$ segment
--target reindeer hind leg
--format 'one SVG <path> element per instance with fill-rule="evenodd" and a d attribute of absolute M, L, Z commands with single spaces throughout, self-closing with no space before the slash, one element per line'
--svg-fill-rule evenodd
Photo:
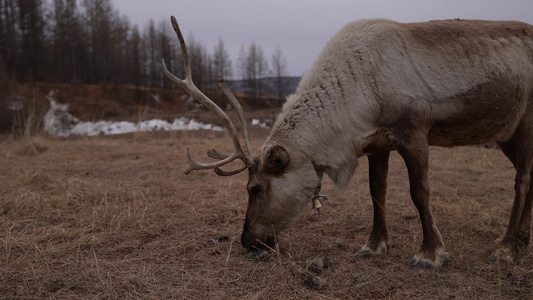
<path fill-rule="evenodd" d="M 504 143 L 499 143 L 500 148 L 513 164 L 516 170 L 515 187 L 515 195 L 510 217 L 508 227 L 504 236 L 498 243 L 494 252 L 489 258 L 489 262 L 494 262 L 498 260 L 509 262 L 513 260 L 513 257 L 517 248 L 528 245 L 529 241 L 531 212 L 533 195 L 533 183 L 531 179 L 533 166 L 533 134 L 525 130 L 519 128 L 511 140 Z"/>

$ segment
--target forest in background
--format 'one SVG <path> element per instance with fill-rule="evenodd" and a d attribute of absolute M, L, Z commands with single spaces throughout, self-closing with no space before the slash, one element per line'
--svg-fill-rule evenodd
<path fill-rule="evenodd" d="M 129 21 L 128 17 L 116 10 L 110 0 L 0 0 L 0 71 L 5 79 L 21 82 L 56 82 L 78 84 L 129 84 L 147 86 L 170 87 L 170 83 L 164 79 L 161 70 L 161 58 L 165 58 L 170 70 L 180 75 L 184 72 L 179 44 L 169 23 L 161 21 L 157 24 L 152 20 L 141 29 Z M 253 42 L 246 47 L 242 46 L 237 62 L 234 66 L 222 40 L 210 51 L 192 36 L 187 40 L 194 80 L 200 88 L 213 81 L 236 78 L 249 81 L 252 86 L 257 83 L 253 81 L 265 77 L 287 77 L 286 61 L 280 48 L 268 59 L 260 46 Z"/>
<path fill-rule="evenodd" d="M 0 79 L 26 83 L 41 82 L 112 85 L 123 84 L 169 88 L 172 84 L 164 78 L 161 67 L 161 58 L 164 58 L 170 70 L 180 77 L 184 74 L 183 63 L 178 41 L 168 21 L 161 21 L 157 24 L 152 20 L 142 28 L 130 22 L 129 18 L 114 8 L 111 0 L 0 0 Z M 252 97 L 261 92 L 261 78 L 270 77 L 279 79 L 276 83 L 281 97 L 285 95 L 283 79 L 287 76 L 286 61 L 280 48 L 268 58 L 259 45 L 254 42 L 241 48 L 237 61 L 233 63 L 221 38 L 211 52 L 191 35 L 187 41 L 194 81 L 201 88 L 207 87 L 213 82 L 224 79 L 238 79 L 244 81 L 246 89 L 252 91 Z"/>
<path fill-rule="evenodd" d="M 179 42 L 168 20 L 162 20 L 157 23 L 151 20 L 142 28 L 130 22 L 129 18 L 114 8 L 111 0 L 0 0 L 0 91 L 0 132 L 16 127 L 23 132 L 29 111 L 28 102 L 35 106 L 35 97 L 40 97 L 45 91 L 36 92 L 35 85 L 60 85 L 73 87 L 98 86 L 105 91 L 111 89 L 113 94 L 119 93 L 117 89 L 135 87 L 135 99 L 108 99 L 104 101 L 118 101 L 126 109 L 131 101 L 141 104 L 147 101 L 142 99 L 151 96 L 149 89 L 177 89 L 163 74 L 161 62 L 163 57 L 170 71 L 182 79 L 186 76 Z M 297 85 L 299 78 L 288 76 L 286 60 L 281 49 L 277 49 L 271 56 L 267 56 L 259 45 L 254 42 L 240 48 L 237 60 L 233 63 L 221 37 L 213 49 L 209 49 L 190 33 L 186 40 L 194 83 L 219 104 L 226 102 L 216 91 L 216 83 L 220 80 L 227 80 L 231 89 L 242 91 L 241 98 L 256 109 L 264 107 L 267 99 L 284 99 Z M 147 91 L 144 97 L 139 91 Z M 60 102 L 70 100 L 59 98 Z"/>

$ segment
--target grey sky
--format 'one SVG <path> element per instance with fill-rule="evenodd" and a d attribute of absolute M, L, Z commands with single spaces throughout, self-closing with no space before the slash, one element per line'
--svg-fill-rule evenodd
<path fill-rule="evenodd" d="M 115 8 L 123 15 L 127 15 L 132 23 L 139 25 L 141 31 L 152 18 L 158 26 L 163 21 L 171 31 L 169 19 L 170 15 L 175 15 L 186 38 L 192 33 L 195 39 L 205 45 L 210 52 L 221 37 L 235 63 L 240 48 L 255 42 L 260 45 L 269 59 L 278 46 L 287 60 L 289 75 L 301 75 L 306 72 L 325 44 L 332 35 L 345 24 L 351 21 L 364 18 L 386 18 L 403 22 L 414 22 L 438 19 L 463 18 L 468 19 L 515 20 L 533 24 L 533 0 L 393 0 L 281 0 L 256 1 L 248 0 L 156 0 L 146 1 L 112 0 Z"/>

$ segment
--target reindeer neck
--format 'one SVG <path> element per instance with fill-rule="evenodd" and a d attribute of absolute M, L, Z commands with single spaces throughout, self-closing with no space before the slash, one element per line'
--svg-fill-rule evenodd
<path fill-rule="evenodd" d="M 359 115 L 356 107 L 360 106 L 355 98 L 344 98 L 340 95 L 336 95 L 338 91 L 332 90 L 326 96 L 326 92 L 316 92 L 311 91 L 290 96 L 278 118 L 270 135 L 265 144 L 280 144 L 294 151 L 301 151 L 318 167 L 320 168 L 340 186 L 346 186 L 357 166 L 357 157 L 363 155 L 363 148 L 367 137 L 377 130 L 368 124 L 367 120 Z"/>

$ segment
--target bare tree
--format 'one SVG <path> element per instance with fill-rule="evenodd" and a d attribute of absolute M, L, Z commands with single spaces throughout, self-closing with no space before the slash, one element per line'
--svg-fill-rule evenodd
<path fill-rule="evenodd" d="M 88 61 L 89 81 L 93 83 L 112 83 L 116 81 L 115 73 L 113 69 L 118 61 L 122 57 L 117 52 L 120 47 L 117 43 L 120 38 L 118 33 L 121 31 L 120 26 L 120 18 L 109 0 L 83 0 L 82 5 L 85 9 L 82 22 L 85 24 L 85 29 L 88 42 Z"/>
<path fill-rule="evenodd" d="M 110 64 L 109 80 L 114 84 L 124 84 L 130 81 L 131 76 L 128 72 L 128 67 L 129 63 L 127 59 L 128 57 L 130 44 L 128 40 L 131 30 L 131 25 L 127 16 L 123 16 L 120 18 L 116 18 L 113 25 L 114 33 L 112 36 L 110 59 L 109 66 Z"/>
<path fill-rule="evenodd" d="M 18 60 L 19 50 L 20 50 L 19 33 L 16 29 L 17 25 L 17 9 L 16 2 L 11 0 L 0 0 L 0 52 L 3 56 L 6 67 L 6 71 L 10 77 L 14 77 L 15 65 Z"/>
<path fill-rule="evenodd" d="M 143 50 L 142 47 L 142 38 L 140 34 L 137 26 L 134 26 L 129 36 L 128 41 L 128 49 L 127 58 L 128 65 L 127 69 L 130 76 L 129 81 L 138 87 L 142 82 L 143 66 L 141 62 Z"/>
<path fill-rule="evenodd" d="M 148 80 L 148 84 L 153 86 L 156 82 L 156 74 L 158 66 L 159 57 L 156 56 L 157 39 L 155 26 L 152 18 L 149 22 L 148 26 L 145 30 L 144 36 L 145 46 L 147 50 L 147 54 L 148 62 L 147 60 Z"/>
<path fill-rule="evenodd" d="M 80 17 L 77 8 L 77 0 L 54 0 L 53 21 L 54 23 L 51 29 L 52 35 L 51 41 L 52 47 L 51 60 L 52 64 L 47 71 L 54 80 L 62 82 L 77 82 L 85 80 L 82 74 L 86 73 L 82 66 L 86 60 L 86 54 L 85 37 L 80 22 Z"/>
<path fill-rule="evenodd" d="M 39 79 L 40 74 L 43 70 L 44 63 L 46 59 L 45 46 L 45 26 L 43 0 L 19 0 L 18 3 L 18 29 L 20 33 L 20 57 L 18 70 L 20 78 L 24 78 L 29 81 L 34 81 Z"/>
<path fill-rule="evenodd" d="M 232 62 L 230 56 L 225 47 L 222 39 L 220 39 L 216 47 L 215 45 L 214 51 L 212 56 L 213 68 L 213 75 L 216 80 L 223 80 L 228 79 L 232 77 Z"/>
<path fill-rule="evenodd" d="M 238 75 L 241 80 L 245 81 L 247 77 L 246 76 L 246 70 L 247 66 L 246 53 L 244 46 L 242 46 L 239 50 L 236 67 L 236 70 Z"/>
<path fill-rule="evenodd" d="M 193 76 L 193 80 L 199 88 L 204 88 L 208 85 L 211 75 L 210 73 L 209 62 L 210 59 L 205 46 L 201 44 L 201 42 L 196 41 L 192 34 L 190 34 L 189 43 L 189 51 L 190 65 L 192 72 Z"/>
<path fill-rule="evenodd" d="M 171 33 L 167 24 L 166 20 L 161 20 L 159 24 L 157 33 L 158 39 L 158 53 L 157 58 L 164 57 L 172 57 L 173 48 L 171 42 Z M 162 72 L 158 70 L 157 75 L 158 85 L 165 87 L 170 87 L 168 81 L 164 80 L 164 76 Z"/>
<path fill-rule="evenodd" d="M 263 93 L 263 87 L 261 79 L 267 76 L 269 71 L 268 66 L 268 62 L 261 47 L 254 42 L 250 45 L 248 58 L 250 70 L 249 71 L 251 76 L 254 80 L 254 84 L 255 92 L 254 94 L 257 98 L 257 95 Z"/>
<path fill-rule="evenodd" d="M 288 84 L 286 79 L 287 73 L 286 67 L 287 63 L 280 48 L 277 48 L 271 58 L 273 74 L 275 78 L 275 85 L 278 95 L 278 99 L 281 99 L 286 96 L 287 84 Z"/>
<path fill-rule="evenodd" d="M 260 79 L 264 77 L 268 74 L 268 63 L 260 46 L 253 42 L 246 51 L 242 47 L 239 53 L 238 66 L 238 70 L 245 84 L 245 89 L 247 90 L 248 98 L 256 100 L 261 93 L 263 88 Z"/>

